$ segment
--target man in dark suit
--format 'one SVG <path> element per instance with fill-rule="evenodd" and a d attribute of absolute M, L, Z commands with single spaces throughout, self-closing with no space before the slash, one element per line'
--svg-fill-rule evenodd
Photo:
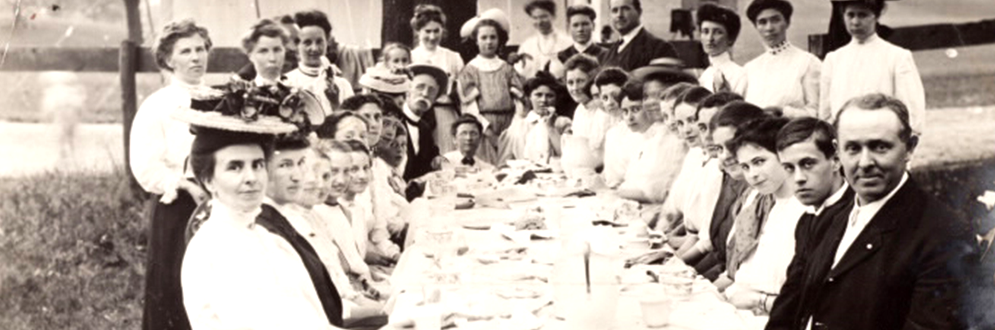
<path fill-rule="evenodd" d="M 409 90 L 402 111 L 408 134 L 408 144 L 407 161 L 403 178 L 406 180 L 411 181 L 439 168 L 442 161 L 438 147 L 433 138 L 434 122 L 423 117 L 430 113 L 439 94 L 441 86 L 448 86 L 448 79 L 444 71 L 436 66 L 416 64 L 408 67 L 413 75 Z M 409 184 L 406 194 L 409 200 L 421 195 L 424 190 L 424 186 L 419 184 Z"/>
<path fill-rule="evenodd" d="M 572 57 L 577 54 L 583 54 L 588 55 L 596 59 L 606 50 L 593 41 L 593 32 L 596 25 L 596 13 L 591 6 L 582 4 L 569 6 L 567 9 L 567 20 L 569 32 L 573 41 L 573 45 L 557 53 L 556 58 L 549 62 L 545 70 L 551 73 L 555 77 L 561 80 L 565 78 L 565 69 L 564 64 Z"/>
<path fill-rule="evenodd" d="M 795 319 L 798 288 L 809 254 L 825 235 L 830 223 L 830 217 L 849 207 L 854 198 L 854 193 L 845 182 L 837 154 L 835 130 L 830 123 L 811 117 L 803 117 L 793 120 L 780 130 L 777 137 L 777 146 L 779 158 L 794 182 L 796 187 L 795 195 L 798 200 L 812 208 L 799 220 L 795 233 L 795 254 L 788 268 L 788 277 L 776 299 L 765 297 L 773 306 L 770 312 L 772 321 Z"/>
<path fill-rule="evenodd" d="M 669 43 L 653 35 L 642 26 L 640 19 L 642 12 L 640 0 L 610 0 L 611 25 L 621 36 L 621 40 L 613 45 L 598 57 L 602 67 L 617 66 L 627 71 L 648 65 L 651 60 L 662 57 L 679 58 L 675 48 Z"/>
<path fill-rule="evenodd" d="M 851 205 L 827 217 L 830 222 L 824 238 L 813 247 L 796 286 L 784 288 L 796 296 L 786 315 L 772 315 L 767 329 L 949 329 L 962 327 L 964 284 L 972 271 L 972 261 L 977 258 L 977 248 L 968 222 L 955 217 L 952 212 L 925 192 L 908 176 L 907 165 L 918 142 L 910 126 L 908 109 L 899 100 L 880 94 L 870 94 L 847 101 L 836 120 L 840 158 L 846 179 L 857 195 Z"/>

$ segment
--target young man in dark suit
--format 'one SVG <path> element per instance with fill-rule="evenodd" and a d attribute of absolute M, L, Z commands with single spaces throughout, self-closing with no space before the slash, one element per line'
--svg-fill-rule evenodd
<path fill-rule="evenodd" d="M 675 48 L 669 43 L 653 35 L 642 26 L 641 21 L 642 8 L 639 0 L 610 0 L 611 25 L 621 36 L 621 40 L 613 45 L 598 57 L 599 61 L 603 67 L 617 66 L 628 72 L 650 64 L 651 60 L 664 57 L 673 58 L 679 58 Z"/>
<path fill-rule="evenodd" d="M 837 155 L 836 133 L 831 124 L 813 117 L 803 117 L 793 120 L 780 130 L 777 137 L 777 147 L 780 160 L 788 172 L 796 187 L 795 195 L 798 200 L 811 208 L 799 221 L 795 234 L 795 254 L 788 268 L 788 276 L 776 300 L 766 297 L 774 305 L 770 311 L 771 321 L 790 320 L 796 317 L 785 317 L 797 313 L 796 305 L 798 288 L 809 254 L 825 235 L 832 216 L 849 207 L 854 198 L 854 193 L 844 180 L 839 159 Z"/>
<path fill-rule="evenodd" d="M 838 134 L 839 155 L 846 179 L 856 194 L 851 206 L 833 215 L 825 236 L 811 251 L 797 286 L 786 289 L 795 291 L 797 312 L 771 318 L 767 329 L 950 329 L 963 327 L 964 284 L 972 273 L 972 264 L 977 257 L 977 246 L 967 221 L 955 217 L 952 212 L 921 189 L 907 172 L 907 165 L 918 142 L 909 123 L 909 111 L 900 100 L 880 94 L 869 94 L 848 101 L 834 123 Z"/>

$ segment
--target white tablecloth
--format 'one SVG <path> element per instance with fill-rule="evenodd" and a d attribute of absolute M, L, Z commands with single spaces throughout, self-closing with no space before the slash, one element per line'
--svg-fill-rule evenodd
<path fill-rule="evenodd" d="M 467 229 L 512 222 L 523 215 L 525 208 L 539 205 L 548 210 L 555 207 L 562 223 L 550 224 L 555 227 L 571 221 L 589 221 L 599 218 L 597 210 L 606 202 L 604 198 L 590 197 L 586 198 L 541 198 L 535 201 L 514 205 L 509 209 L 481 208 L 454 211 L 444 215 L 435 215 L 426 218 L 429 225 L 412 225 L 408 235 L 419 235 L 426 227 L 451 229 L 462 237 L 469 249 L 464 255 L 444 258 L 440 265 L 426 255 L 428 248 L 416 240 L 405 252 L 394 271 L 391 280 L 394 290 L 389 312 L 392 320 L 415 317 L 424 294 L 435 289 L 441 292 L 441 305 L 444 313 L 457 312 L 457 329 L 566 329 L 565 322 L 553 316 L 553 288 L 549 283 L 554 261 L 561 246 L 561 238 L 513 242 L 498 230 Z M 660 329 L 762 329 L 766 318 L 754 316 L 751 312 L 738 310 L 723 300 L 714 286 L 704 278 L 697 277 L 691 297 L 674 303 L 669 325 Z M 641 285 L 631 282 L 649 267 L 640 265 L 623 271 L 613 329 L 648 329 L 643 322 L 640 305 Z M 536 293 L 535 297 L 519 299 L 500 298 L 503 294 L 516 290 Z M 498 251 L 519 251 L 524 248 L 524 254 L 511 253 L 509 259 L 498 259 L 494 257 Z M 630 248 L 623 250 L 623 258 L 645 252 L 649 249 Z"/>

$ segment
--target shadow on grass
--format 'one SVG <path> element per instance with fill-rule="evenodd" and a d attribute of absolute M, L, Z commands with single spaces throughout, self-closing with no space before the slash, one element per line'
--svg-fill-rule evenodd
<path fill-rule="evenodd" d="M 26 177 L 0 180 L 0 298 L 0 323 L 6 329 L 135 329 L 140 328 L 145 257 L 144 211 L 142 197 L 132 194 L 125 172 L 90 174 L 50 172 Z"/>

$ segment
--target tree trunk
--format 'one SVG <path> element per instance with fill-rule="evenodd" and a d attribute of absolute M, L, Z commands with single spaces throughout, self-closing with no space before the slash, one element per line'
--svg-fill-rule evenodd
<path fill-rule="evenodd" d="M 130 153 L 129 149 L 131 128 L 137 109 L 136 73 L 139 63 L 138 48 L 142 43 L 142 33 L 139 9 L 139 0 L 124 0 L 128 29 L 128 40 L 122 41 L 119 53 L 119 71 L 122 96 L 124 156 L 125 169 L 130 180 L 130 186 L 134 195 L 142 191 L 129 166 Z"/>

